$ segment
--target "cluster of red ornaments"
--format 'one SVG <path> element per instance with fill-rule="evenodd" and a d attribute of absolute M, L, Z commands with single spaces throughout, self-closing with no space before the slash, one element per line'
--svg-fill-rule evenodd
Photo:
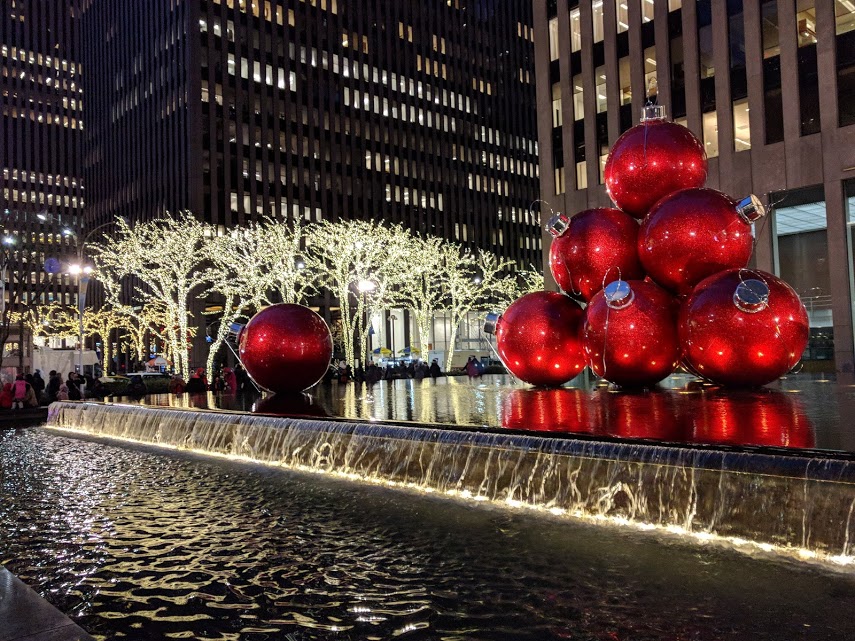
<path fill-rule="evenodd" d="M 553 238 L 549 259 L 552 275 L 565 295 L 540 291 L 517 299 L 495 323 L 498 353 L 509 370 L 520 379 L 538 386 L 559 386 L 588 365 L 596 374 L 620 386 L 649 386 L 663 380 L 681 364 L 704 379 L 727 386 L 760 386 L 776 380 L 797 364 L 808 342 L 808 316 L 795 290 L 771 274 L 747 267 L 754 246 L 751 224 L 766 212 L 754 195 L 738 201 L 716 190 L 704 188 L 708 162 L 702 145 L 688 129 L 665 119 L 661 106 L 646 107 L 642 122 L 621 135 L 611 150 L 604 171 L 606 189 L 617 208 L 588 209 L 570 218 L 559 214 L 548 223 Z"/>

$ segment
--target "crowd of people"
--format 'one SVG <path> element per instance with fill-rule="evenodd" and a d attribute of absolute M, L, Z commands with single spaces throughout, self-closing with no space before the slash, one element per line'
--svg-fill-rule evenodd
<path fill-rule="evenodd" d="M 366 368 L 358 366 L 354 369 L 348 364 L 341 362 L 338 367 L 330 367 L 323 381 L 327 382 L 336 381 L 340 383 L 356 382 L 372 384 L 381 380 L 410 379 L 422 380 L 429 377 L 435 379 L 443 375 L 437 360 L 434 359 L 429 367 L 425 361 L 399 361 L 395 363 L 387 363 L 384 368 L 371 361 Z"/>
<path fill-rule="evenodd" d="M 14 380 L 8 380 L 4 382 L 0 391 L 0 409 L 19 409 L 32 408 L 48 404 L 57 400 L 82 400 L 84 388 L 87 397 L 96 398 L 103 397 L 107 392 L 106 388 L 98 379 L 88 376 L 82 376 L 75 372 L 69 372 L 66 379 L 60 373 L 53 370 L 49 372 L 47 381 L 43 378 L 41 371 L 37 369 L 33 374 L 18 374 Z"/>
<path fill-rule="evenodd" d="M 227 366 L 216 372 L 209 383 L 204 367 L 195 369 L 187 381 L 177 374 L 173 375 L 169 383 L 168 392 L 174 394 L 181 394 L 185 393 L 194 394 L 205 393 L 209 391 L 220 394 L 239 394 L 249 390 L 251 386 L 248 376 L 243 368 L 239 364 L 232 368 Z"/>

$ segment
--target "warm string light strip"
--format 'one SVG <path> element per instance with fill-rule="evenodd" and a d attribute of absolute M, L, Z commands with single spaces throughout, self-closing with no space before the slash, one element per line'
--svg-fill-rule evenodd
<path fill-rule="evenodd" d="M 325 470 L 303 465 L 293 465 L 267 462 L 241 455 L 225 454 L 161 443 L 153 443 L 124 437 L 99 435 L 73 428 L 47 425 L 46 429 L 62 433 L 70 433 L 98 441 L 117 441 L 256 465 L 262 465 L 356 482 L 415 492 L 426 495 L 442 496 L 477 505 L 487 503 L 495 507 L 577 520 L 590 524 L 632 529 L 637 531 L 677 537 L 703 545 L 715 545 L 747 554 L 767 554 L 804 562 L 814 563 L 826 569 L 832 569 L 849 573 L 855 565 L 855 555 L 831 555 L 799 547 L 784 546 L 737 537 L 725 536 L 707 532 L 695 532 L 678 525 L 661 525 L 631 520 L 624 517 L 614 517 L 528 503 L 512 499 L 494 500 L 473 493 L 468 490 L 441 490 L 412 483 L 407 483 L 335 470 Z"/>

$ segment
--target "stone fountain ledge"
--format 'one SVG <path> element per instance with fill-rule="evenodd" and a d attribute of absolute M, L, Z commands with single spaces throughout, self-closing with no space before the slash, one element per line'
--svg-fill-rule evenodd
<path fill-rule="evenodd" d="M 507 506 L 541 510 L 553 514 L 682 534 L 702 541 L 719 540 L 736 545 L 855 568 L 855 461 L 818 451 L 745 450 L 578 438 L 573 435 L 550 436 L 445 427 L 291 418 L 211 411 L 201 412 L 140 406 L 61 402 L 51 405 L 48 428 L 226 457 L 269 465 Z"/>
<path fill-rule="evenodd" d="M 94 639 L 30 588 L 0 565 L 0 641 L 94 641 Z"/>

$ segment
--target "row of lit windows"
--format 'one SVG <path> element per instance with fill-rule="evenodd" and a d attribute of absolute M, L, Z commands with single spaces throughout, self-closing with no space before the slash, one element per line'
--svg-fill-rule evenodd
<path fill-rule="evenodd" d="M 77 187 L 78 183 L 77 179 L 66 176 L 49 174 L 48 175 L 38 172 L 31 172 L 24 170 L 3 168 L 3 178 L 6 180 L 11 180 L 36 183 L 43 185 L 54 186 Z"/>
<path fill-rule="evenodd" d="M 365 54 L 369 54 L 369 44 L 368 37 L 363 35 L 361 38 L 357 33 L 353 32 L 354 33 L 343 32 L 342 39 L 342 47 L 351 48 L 358 52 L 360 51 Z"/>
<path fill-rule="evenodd" d="M 530 70 L 525 70 L 521 68 L 519 70 L 519 74 L 518 78 L 520 83 L 530 84 L 534 83 L 531 77 Z"/>
<path fill-rule="evenodd" d="M 376 114 L 408 122 L 453 132 L 457 132 L 457 123 L 456 119 L 427 110 L 413 106 L 392 104 L 391 109 L 387 98 L 380 99 L 378 96 L 353 90 L 351 99 L 351 90 L 345 86 L 343 99 L 344 105 L 371 111 Z"/>
<path fill-rule="evenodd" d="M 527 40 L 534 43 L 534 29 L 528 25 L 519 22 L 517 23 L 518 29 L 518 36 Z"/>
<path fill-rule="evenodd" d="M 467 181 L 469 190 L 486 192 L 487 193 L 494 193 L 500 195 L 509 196 L 509 184 L 506 180 L 469 173 Z"/>
<path fill-rule="evenodd" d="M 259 61 L 250 62 L 246 58 L 240 57 L 239 73 L 234 54 L 228 53 L 228 73 L 233 76 L 239 74 L 241 78 L 246 80 L 250 79 L 250 72 L 252 80 L 258 83 L 262 83 L 282 89 L 286 88 L 285 70 L 281 68 L 275 69 L 269 64 L 262 66 Z M 296 74 L 290 71 L 287 88 L 292 91 L 296 91 Z"/>
<path fill-rule="evenodd" d="M 260 1 L 262 0 L 214 0 L 214 4 L 225 4 L 229 9 L 233 10 L 236 8 L 245 13 L 251 13 L 254 17 L 263 19 L 269 21 L 273 21 L 275 15 L 275 20 L 278 24 L 282 25 L 282 18 L 283 8 L 280 6 L 273 7 L 270 0 Z M 338 14 L 337 0 L 300 0 L 300 1 L 325 11 L 329 10 L 333 14 Z"/>
<path fill-rule="evenodd" d="M 45 77 L 40 73 L 32 73 L 25 70 L 14 67 L 3 66 L 2 72 L 2 76 L 7 78 L 18 79 L 22 81 L 30 80 L 34 84 L 64 91 L 69 91 L 82 93 L 83 88 L 74 81 L 64 78 L 60 79 L 49 76 Z"/>
<path fill-rule="evenodd" d="M 479 91 L 488 95 L 492 95 L 492 89 L 490 81 L 486 82 L 482 79 L 480 80 L 474 77 L 472 79 L 472 88 L 477 91 Z"/>
<path fill-rule="evenodd" d="M 430 208 L 440 211 L 444 211 L 443 195 L 427 192 L 413 188 L 403 187 L 396 185 L 394 187 L 388 184 L 385 187 L 385 198 L 388 203 L 393 201 L 407 205 L 416 205 L 420 204 L 422 208 Z"/>
<path fill-rule="evenodd" d="M 73 77 L 80 68 L 78 64 L 57 57 L 47 56 L 43 56 L 43 54 L 25 50 L 12 46 L 11 48 L 4 44 L 0 46 L 0 55 L 42 66 L 51 67 L 57 70 L 67 71 Z"/>
<path fill-rule="evenodd" d="M 62 195 L 40 192 L 34 192 L 20 191 L 16 189 L 4 189 L 4 200 L 7 202 L 13 202 L 28 203 L 61 207 L 83 208 L 85 204 L 84 199 L 76 196 Z"/>
<path fill-rule="evenodd" d="M 439 78 L 447 79 L 447 67 L 446 63 L 440 63 L 436 60 L 432 61 L 426 57 L 423 59 L 419 53 L 416 58 L 417 64 L 417 70 L 428 75 L 432 75 Z M 473 78 L 473 84 L 475 82 Z"/>
<path fill-rule="evenodd" d="M 44 113 L 38 112 L 32 109 L 13 107 L 9 108 L 4 106 L 3 112 L 3 116 L 7 117 L 28 119 L 35 122 L 62 126 L 67 128 L 83 130 L 83 121 L 73 117 L 56 115 L 49 113 Z"/>

